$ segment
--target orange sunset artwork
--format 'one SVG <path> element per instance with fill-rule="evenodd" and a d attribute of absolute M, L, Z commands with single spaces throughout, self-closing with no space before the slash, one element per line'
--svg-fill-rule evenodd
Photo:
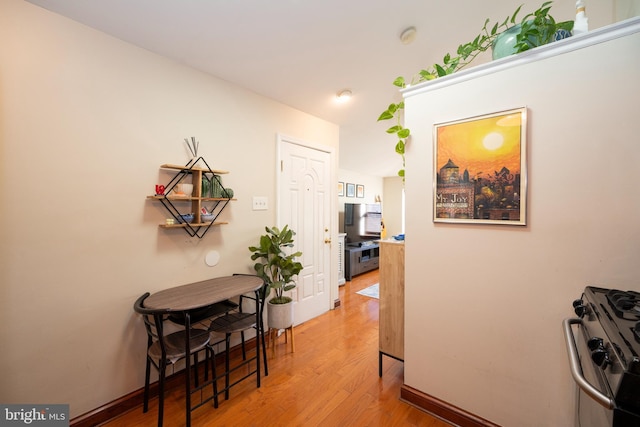
<path fill-rule="evenodd" d="M 520 133 L 521 119 L 519 115 L 509 115 L 505 116 L 497 116 L 475 121 L 465 122 L 442 127 L 438 129 L 438 147 L 437 170 L 441 168 L 451 159 L 462 168 L 468 170 L 473 179 L 478 175 L 487 174 L 493 175 L 494 171 L 498 171 L 505 167 L 513 174 L 520 173 L 521 150 L 520 143 Z"/>
<path fill-rule="evenodd" d="M 463 121 L 453 122 L 436 126 L 436 183 L 435 218 L 451 221 L 479 220 L 503 223 L 507 222 L 525 224 L 521 209 L 524 204 L 524 196 L 522 187 L 523 160 L 525 144 L 523 131 L 525 124 L 525 109 L 518 109 Z"/>

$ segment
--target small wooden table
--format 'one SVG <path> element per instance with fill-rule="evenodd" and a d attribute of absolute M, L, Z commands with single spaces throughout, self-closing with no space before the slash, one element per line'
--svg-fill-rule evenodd
<path fill-rule="evenodd" d="M 173 312 L 179 312 L 184 315 L 185 323 L 186 345 L 185 354 L 190 356 L 190 332 L 191 328 L 190 311 L 201 308 L 244 294 L 254 292 L 258 299 L 260 290 L 263 285 L 263 280 L 257 276 L 245 275 L 235 275 L 216 278 L 179 286 L 159 291 L 147 297 L 144 303 L 145 307 L 153 309 L 169 310 Z M 185 361 L 186 405 L 186 425 L 190 427 L 191 413 L 190 357 L 186 356 Z M 257 337 L 261 334 L 259 318 L 259 310 L 256 310 Z M 260 360 L 258 356 L 256 364 L 258 380 L 258 385 L 260 380 Z M 256 339 L 256 352 L 260 353 L 260 340 Z"/>

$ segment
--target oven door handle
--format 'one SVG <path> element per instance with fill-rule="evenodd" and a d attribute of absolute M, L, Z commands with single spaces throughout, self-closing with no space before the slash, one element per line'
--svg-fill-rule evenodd
<path fill-rule="evenodd" d="M 601 405 L 608 409 L 614 409 L 614 401 L 610 397 L 603 393 L 591 384 L 584 378 L 580 364 L 573 331 L 571 325 L 576 324 L 582 325 L 582 320 L 578 318 L 568 318 L 563 321 L 563 326 L 567 350 L 569 358 L 571 374 L 578 386 L 588 395 Z"/>

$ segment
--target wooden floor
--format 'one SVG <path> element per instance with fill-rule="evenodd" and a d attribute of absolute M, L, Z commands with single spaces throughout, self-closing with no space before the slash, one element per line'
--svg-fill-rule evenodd
<path fill-rule="evenodd" d="M 192 412 L 192 426 L 306 426 L 399 426 L 450 427 L 447 423 L 434 418 L 410 405 L 399 400 L 400 388 L 403 381 L 403 363 L 385 356 L 383 378 L 378 377 L 378 300 L 355 293 L 377 282 L 379 273 L 375 271 L 355 277 L 340 288 L 340 307 L 294 328 L 296 352 L 292 354 L 282 335 L 277 341 L 275 357 L 268 353 L 269 375 L 263 378 L 261 388 L 256 388 L 254 376 L 232 388 L 230 399 L 226 402 L 222 396 L 218 410 L 207 404 Z M 141 406 L 109 422 L 107 426 L 157 426 L 157 399 L 152 399 L 148 413 L 143 414 Z M 166 393 L 164 425 L 171 427 L 185 425 L 184 391 L 180 389 Z"/>

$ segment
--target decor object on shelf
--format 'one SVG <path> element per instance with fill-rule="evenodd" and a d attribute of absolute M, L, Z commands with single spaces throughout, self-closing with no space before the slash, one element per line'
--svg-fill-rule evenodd
<path fill-rule="evenodd" d="M 434 183 L 433 222 L 526 225 L 526 184 L 527 180 L 526 161 L 527 144 L 526 135 L 526 107 L 434 125 Z"/>
<path fill-rule="evenodd" d="M 192 214 L 184 214 L 180 215 L 180 222 L 183 223 L 192 223 L 194 219 L 194 215 Z"/>
<path fill-rule="evenodd" d="M 201 181 L 201 196 L 204 197 L 213 197 L 212 195 L 211 186 L 212 188 L 212 183 L 210 179 L 203 173 Z"/>
<path fill-rule="evenodd" d="M 479 35 L 471 42 L 459 45 L 455 55 L 448 53 L 444 56 L 442 64 L 434 64 L 431 68 L 422 70 L 412 78 L 410 84 L 413 85 L 455 73 L 472 62 L 479 54 L 492 48 L 501 34 L 519 25 L 519 30 L 513 30 L 511 35 L 515 35 L 513 50 L 514 54 L 522 52 L 554 41 L 569 35 L 574 25 L 574 21 L 567 21 L 557 22 L 549 13 L 553 1 L 547 1 L 542 4 L 540 8 L 524 17 L 519 24 L 515 23 L 517 16 L 521 9 L 522 5 L 517 8 L 513 14 L 500 23 L 495 23 L 489 30 L 490 19 L 486 19 Z M 387 109 L 380 114 L 377 121 L 396 119 L 397 123 L 385 131 L 398 137 L 394 152 L 402 156 L 403 168 L 397 174 L 404 177 L 405 148 L 411 130 L 402 126 L 400 113 L 404 108 L 404 101 L 390 104 Z M 404 77 L 399 77 L 394 80 L 393 85 L 402 88 L 408 87 Z M 497 50 L 504 51 L 512 51 L 500 45 Z M 503 36 L 503 40 L 509 39 Z"/>
<path fill-rule="evenodd" d="M 179 183 L 174 187 L 174 191 L 175 195 L 183 197 L 191 197 L 193 193 L 193 184 L 183 183 Z"/>
<path fill-rule="evenodd" d="M 219 198 L 224 197 L 223 194 L 223 188 L 221 180 L 221 177 L 217 175 L 213 175 L 212 179 L 211 180 L 211 196 L 215 198 Z"/>
<path fill-rule="evenodd" d="M 199 142 L 195 140 L 195 137 L 191 137 L 191 141 L 187 138 L 184 139 L 188 149 L 191 156 L 191 158 L 187 165 L 190 166 L 195 166 L 197 163 L 199 159 L 198 154 Z"/>
<path fill-rule="evenodd" d="M 585 4 L 584 0 L 576 0 L 576 14 L 574 26 L 573 31 L 573 35 L 577 35 L 582 34 L 588 32 L 588 19 L 586 16 L 586 11 Z"/>
<path fill-rule="evenodd" d="M 283 294 L 297 287 L 294 278 L 303 270 L 303 265 L 295 259 L 303 254 L 299 251 L 288 254 L 294 246 L 294 237 L 296 233 L 285 225 L 282 230 L 275 227 L 265 227 L 266 234 L 260 237 L 259 246 L 250 246 L 248 250 L 252 252 L 251 259 L 256 262 L 254 268 L 258 276 L 262 278 L 268 286 L 268 292 L 274 291 L 274 296 L 269 299 L 267 307 L 268 311 L 267 319 L 269 327 L 276 329 L 285 329 L 293 325 L 293 311 L 292 298 Z M 287 310 L 286 314 L 278 314 L 279 309 Z"/>

